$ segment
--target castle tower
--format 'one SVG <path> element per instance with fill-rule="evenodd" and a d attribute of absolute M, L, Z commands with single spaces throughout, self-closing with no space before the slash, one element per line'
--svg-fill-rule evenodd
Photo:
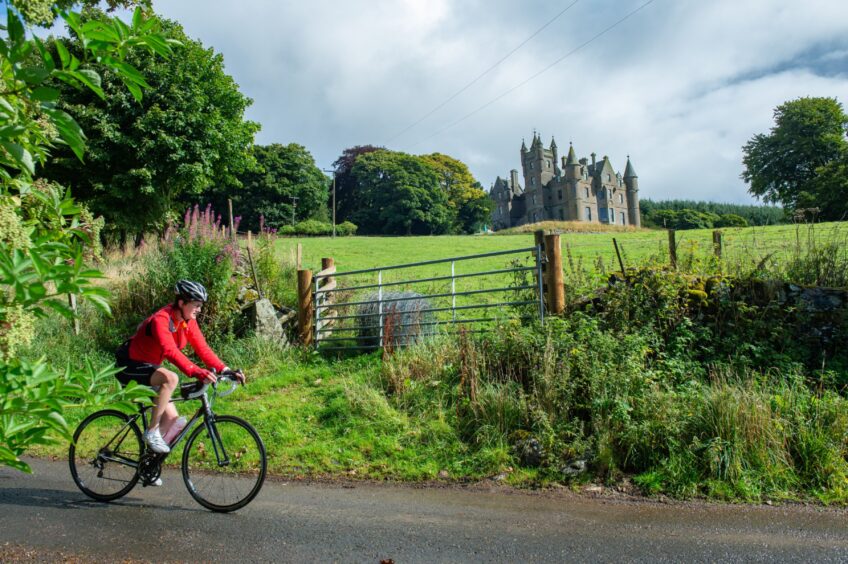
<path fill-rule="evenodd" d="M 575 181 L 581 178 L 580 171 L 580 164 L 576 158 L 576 154 L 571 143 L 569 145 L 569 151 L 566 159 L 564 163 L 564 173 L 566 180 Z"/>
<path fill-rule="evenodd" d="M 641 226 L 638 191 L 638 177 L 628 155 L 626 167 L 624 175 L 624 181 L 626 189 L 628 208 L 628 218 L 629 224 L 637 227 Z"/>

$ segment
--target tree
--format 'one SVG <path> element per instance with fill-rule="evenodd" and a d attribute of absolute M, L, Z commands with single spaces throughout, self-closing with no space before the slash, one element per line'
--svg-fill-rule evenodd
<path fill-rule="evenodd" d="M 255 166 L 249 151 L 258 125 L 244 119 L 244 111 L 252 101 L 240 93 L 234 80 L 224 72 L 223 57 L 186 36 L 178 22 L 162 21 L 163 34 L 183 45 L 179 56 L 163 60 L 145 52 L 134 53 L 127 58 L 145 78 L 151 90 L 138 104 L 122 86 L 119 74 L 100 67 L 103 77 L 102 87 L 107 96 L 104 100 L 89 91 L 75 89 L 68 85 L 62 86 L 63 107 L 76 115 L 83 128 L 89 132 L 89 151 L 85 165 L 67 151 L 60 151 L 45 170 L 45 176 L 72 187 L 77 198 L 89 203 L 93 211 L 104 216 L 109 226 L 123 234 L 163 229 L 169 221 L 177 219 L 189 205 L 201 199 L 201 194 L 212 186 L 227 190 L 239 185 L 238 176 Z M 79 53 L 83 44 L 77 39 L 56 41 L 71 53 Z M 88 17 L 101 17 L 97 12 L 89 12 Z"/>
<path fill-rule="evenodd" d="M 749 192 L 767 202 L 779 202 L 790 211 L 805 207 L 822 207 L 816 204 L 827 203 L 818 216 L 822 219 L 838 219 L 848 211 L 848 193 L 843 192 L 834 202 L 830 201 L 833 194 L 819 191 L 826 186 L 840 185 L 838 179 L 829 176 L 838 172 L 838 167 L 829 166 L 831 162 L 843 160 L 848 152 L 848 141 L 846 137 L 848 118 L 836 98 L 805 98 L 785 102 L 774 110 L 775 125 L 768 134 L 756 134 L 743 148 L 743 163 L 745 168 L 741 176 L 744 181 L 750 184 Z"/>
<path fill-rule="evenodd" d="M 352 170 L 357 158 L 362 155 L 385 149 L 371 145 L 364 145 L 345 149 L 342 154 L 333 164 L 335 172 L 336 209 L 337 221 L 342 222 L 350 219 L 354 211 L 358 209 L 359 205 L 358 185 L 352 174 Z"/>
<path fill-rule="evenodd" d="M 70 439 L 70 432 L 61 412 L 73 400 L 89 405 L 130 401 L 150 394 L 143 388 L 130 386 L 122 392 L 111 393 L 103 380 L 110 379 L 115 369 L 90 366 L 82 371 L 68 367 L 57 371 L 43 361 L 22 361 L 16 353 L 33 339 L 35 320 L 53 310 L 69 318 L 75 315 L 65 304 L 65 294 L 73 293 L 108 313 L 107 291 L 93 283 L 101 274 L 85 265 L 84 256 L 91 234 L 79 224 L 80 210 L 71 199 L 36 178 L 37 168 L 44 164 L 58 145 L 66 145 L 81 161 L 85 136 L 76 121 L 56 105 L 60 92 L 50 84 L 56 78 L 104 97 L 99 74 L 91 67 L 96 65 L 114 70 L 138 102 L 146 85 L 143 77 L 126 59 L 126 53 L 142 47 L 165 57 L 170 54 L 172 45 L 157 33 L 157 22 L 136 8 L 131 25 L 111 18 L 83 23 L 78 13 L 62 12 L 61 17 L 85 44 L 78 57 L 60 49 L 54 55 L 37 36 L 27 37 L 25 22 L 40 24 L 44 13 L 28 10 L 19 13 L 13 6 L 24 3 L 18 2 L 6 8 L 6 36 L 0 42 L 0 287 L 0 464 L 29 472 L 29 466 L 19 458 L 30 446 L 51 441 L 54 433 Z M 43 6 L 43 2 L 26 4 L 30 9 Z"/>
<path fill-rule="evenodd" d="M 434 153 L 420 157 L 437 172 L 442 190 L 446 193 L 453 218 L 452 232 L 463 233 L 473 233 L 479 231 L 483 225 L 489 220 L 491 209 L 494 204 L 463 162 L 446 155 Z"/>
<path fill-rule="evenodd" d="M 276 144 L 253 147 L 253 155 L 257 163 L 257 169 L 240 176 L 242 188 L 227 192 L 225 196 L 231 196 L 237 213 L 243 217 L 241 226 L 256 231 L 259 227 L 259 218 L 263 215 L 265 226 L 278 228 L 308 219 L 327 220 L 327 206 L 329 180 L 316 165 L 312 156 L 302 145 L 292 143 L 287 145 Z"/>
<path fill-rule="evenodd" d="M 420 158 L 403 153 L 383 150 L 360 155 L 356 160 L 351 173 L 356 181 L 358 196 L 358 207 L 351 215 L 351 220 L 358 226 L 361 233 L 406 235 L 419 234 L 444 234 L 450 230 L 452 217 L 445 192 L 440 188 L 438 174 Z"/>

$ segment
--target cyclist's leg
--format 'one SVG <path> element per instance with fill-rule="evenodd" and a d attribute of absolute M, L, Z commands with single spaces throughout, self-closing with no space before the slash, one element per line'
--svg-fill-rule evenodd
<path fill-rule="evenodd" d="M 168 419 L 175 418 L 176 409 L 169 403 L 173 393 L 179 381 L 177 374 L 169 370 L 160 367 L 152 375 L 150 381 L 151 386 L 159 386 L 159 393 L 155 401 L 155 405 L 152 413 L 149 431 L 154 431 L 159 427 L 169 406 L 171 410 L 168 415 Z"/>

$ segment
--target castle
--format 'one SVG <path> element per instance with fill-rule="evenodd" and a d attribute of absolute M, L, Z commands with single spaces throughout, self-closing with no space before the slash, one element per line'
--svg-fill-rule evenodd
<path fill-rule="evenodd" d="M 608 224 L 641 226 L 638 193 L 638 178 L 628 156 L 624 176 L 614 170 L 607 156 L 597 162 L 595 153 L 591 153 L 591 163 L 585 158 L 578 160 L 571 144 L 567 156 L 562 158 L 562 168 L 559 168 L 557 146 L 553 138 L 549 148 L 544 147 L 539 135 L 535 133 L 529 151 L 523 140 L 520 152 L 525 189 L 518 184 L 518 172 L 512 169 L 508 179 L 497 178 L 490 191 L 490 197 L 496 202 L 491 217 L 494 230 L 547 220 L 599 222 Z"/>

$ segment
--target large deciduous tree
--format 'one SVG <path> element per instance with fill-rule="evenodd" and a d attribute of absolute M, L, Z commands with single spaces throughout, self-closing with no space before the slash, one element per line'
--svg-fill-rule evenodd
<path fill-rule="evenodd" d="M 473 176 L 465 163 L 446 155 L 438 153 L 434 153 L 420 157 L 435 170 L 439 178 L 439 185 L 447 196 L 452 215 L 453 225 L 451 231 L 458 233 L 473 233 L 479 231 L 483 225 L 488 221 L 493 203 L 479 183 Z"/>
<path fill-rule="evenodd" d="M 301 145 L 293 143 L 287 145 L 275 144 L 253 147 L 253 154 L 257 163 L 256 169 L 241 176 L 241 188 L 226 193 L 232 197 L 235 213 L 242 216 L 241 227 L 257 231 L 261 215 L 267 227 L 277 228 L 307 219 L 316 219 L 324 221 L 328 220 L 327 205 L 329 180 L 316 165 L 313 156 Z"/>
<path fill-rule="evenodd" d="M 356 159 L 351 172 L 355 179 L 358 193 L 357 207 L 351 214 L 350 219 L 359 226 L 360 233 L 371 234 L 421 235 L 443 234 L 449 232 L 452 218 L 446 193 L 440 186 L 438 173 L 419 157 L 398 152 L 382 150 L 360 155 Z"/>
<path fill-rule="evenodd" d="M 745 168 L 741 176 L 750 186 L 748 191 L 768 202 L 780 203 L 789 211 L 805 208 L 819 208 L 819 219 L 842 219 L 848 211 L 848 184 L 840 172 L 845 170 L 845 164 L 848 157 L 848 141 L 846 137 L 848 118 L 841 105 L 835 98 L 805 98 L 785 102 L 774 110 L 775 125 L 768 134 L 756 134 L 743 148 L 743 163 Z"/>
<path fill-rule="evenodd" d="M 127 58 L 145 78 L 150 90 L 141 102 L 136 102 L 121 84 L 120 76 L 108 69 L 100 69 L 105 99 L 67 85 L 62 86 L 62 106 L 76 115 L 89 137 L 89 151 L 84 166 L 67 151 L 59 152 L 45 170 L 47 176 L 71 187 L 78 198 L 89 203 L 93 211 L 104 216 L 110 227 L 124 234 L 161 229 L 210 187 L 230 187 L 239 185 L 238 176 L 255 165 L 249 151 L 258 125 L 243 118 L 251 100 L 240 93 L 232 77 L 225 73 L 223 57 L 187 36 L 178 22 L 162 21 L 163 35 L 183 43 L 179 56 L 164 60 L 143 52 L 134 53 Z M 58 42 L 72 54 L 82 49 L 79 38 Z M 92 10 L 88 17 L 99 17 Z"/>
<path fill-rule="evenodd" d="M 333 164 L 335 175 L 336 213 L 338 222 L 350 220 L 353 212 L 359 208 L 359 199 L 358 184 L 351 172 L 358 156 L 385 149 L 371 145 L 362 145 L 345 149 L 342 154 Z"/>

